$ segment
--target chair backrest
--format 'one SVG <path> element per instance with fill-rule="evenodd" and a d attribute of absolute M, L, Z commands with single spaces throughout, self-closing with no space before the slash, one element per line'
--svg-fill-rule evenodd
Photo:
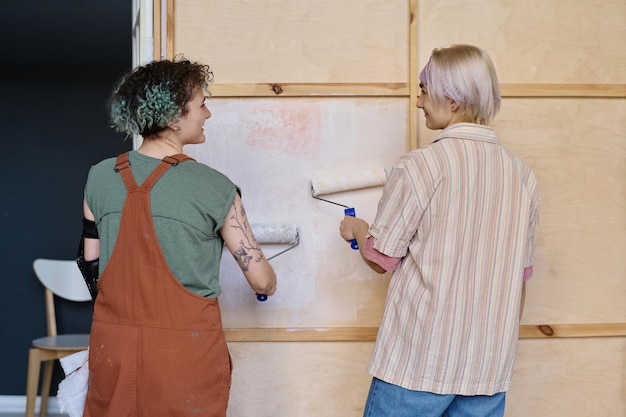
<path fill-rule="evenodd" d="M 86 284 L 75 260 L 36 259 L 33 263 L 33 267 L 36 274 L 41 283 L 58 297 L 72 301 L 80 302 L 85 301 L 90 301 L 91 297 Z"/>
<path fill-rule="evenodd" d="M 57 335 L 55 309 L 54 305 L 53 294 L 61 298 L 72 301 L 79 302 L 91 301 L 91 297 L 84 280 L 75 260 L 36 259 L 33 263 L 33 268 L 39 280 L 46 289 L 46 312 L 48 335 L 53 336 Z"/>

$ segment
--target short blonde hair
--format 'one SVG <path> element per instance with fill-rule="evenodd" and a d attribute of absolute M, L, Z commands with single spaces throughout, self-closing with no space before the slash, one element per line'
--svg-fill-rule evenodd
<path fill-rule="evenodd" d="M 446 97 L 456 102 L 463 111 L 463 121 L 485 125 L 491 123 L 500 108 L 501 97 L 497 75 L 492 61 L 488 54 L 480 48 L 470 45 L 452 45 L 447 47 L 434 49 L 428 62 L 420 74 L 420 81 L 428 90 L 429 96 L 435 105 L 443 103 Z"/>

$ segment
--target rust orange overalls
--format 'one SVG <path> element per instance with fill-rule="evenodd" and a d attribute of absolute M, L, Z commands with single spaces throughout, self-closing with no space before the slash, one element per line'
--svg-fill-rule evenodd
<path fill-rule="evenodd" d="M 151 215 L 150 202 L 150 189 L 167 170 L 190 158 L 182 154 L 166 157 L 139 188 L 135 181 L 126 153 L 118 156 L 116 170 L 121 174 L 127 190 L 118 236 L 112 255 L 98 283 L 99 291 L 94 308 L 89 355 L 89 388 L 83 417 L 121 417 L 134 416 L 157 417 L 162 416 L 225 417 L 231 380 L 231 362 L 223 331 L 218 301 L 197 295 L 185 289 L 171 272 L 160 248 Z"/>

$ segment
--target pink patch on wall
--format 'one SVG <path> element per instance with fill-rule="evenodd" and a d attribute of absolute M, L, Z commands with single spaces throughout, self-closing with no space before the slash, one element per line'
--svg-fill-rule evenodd
<path fill-rule="evenodd" d="M 246 130 L 248 134 L 246 141 L 249 146 L 253 147 L 283 151 L 285 153 L 295 155 L 306 155 L 319 150 L 320 112 L 318 105 L 310 102 L 300 102 L 293 100 L 286 101 L 278 100 L 262 101 L 259 106 L 251 107 L 250 117 L 246 118 Z"/>

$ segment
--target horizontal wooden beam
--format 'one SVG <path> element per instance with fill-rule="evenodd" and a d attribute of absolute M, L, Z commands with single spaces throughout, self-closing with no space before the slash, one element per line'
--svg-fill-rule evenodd
<path fill-rule="evenodd" d="M 224 330 L 227 341 L 232 342 L 330 342 L 334 341 L 353 342 L 374 341 L 378 331 L 378 327 L 320 327 L 318 328 L 230 328 Z M 572 338 L 595 337 L 626 337 L 626 323 L 599 323 L 595 324 L 520 325 L 519 339 L 548 338 Z"/>
<path fill-rule="evenodd" d="M 243 83 L 221 84 L 217 83 L 211 85 L 209 89 L 214 97 L 317 97 L 410 97 L 410 83 Z M 626 98 L 626 84 L 539 84 L 525 83 L 521 84 L 505 83 L 500 86 L 503 97 L 529 98 L 534 97 L 556 97 L 565 98 L 569 97 L 588 98 Z"/>
<path fill-rule="evenodd" d="M 371 341 L 375 340 L 378 329 L 377 327 L 322 327 L 318 328 L 258 328 L 224 329 L 227 342 L 308 342 L 351 341 Z"/>
<path fill-rule="evenodd" d="M 382 96 L 401 97 L 409 95 L 409 87 L 408 83 L 257 83 L 242 83 L 238 84 L 212 84 L 208 87 L 214 97 L 308 97 L 325 96 L 329 97 L 338 96 L 354 96 L 358 97 L 363 96 Z"/>
<path fill-rule="evenodd" d="M 527 83 L 523 84 L 500 84 L 502 97 L 581 97 L 594 98 L 592 97 L 603 98 L 622 98 L 626 97 L 626 84 L 588 84 L 564 83 L 544 84 L 538 83 L 536 84 Z"/>
<path fill-rule="evenodd" d="M 520 331 L 519 338 L 523 339 L 540 338 L 562 338 L 597 337 L 622 337 L 626 336 L 626 323 L 589 323 L 587 324 L 565 324 L 543 325 L 520 325 Z"/>

